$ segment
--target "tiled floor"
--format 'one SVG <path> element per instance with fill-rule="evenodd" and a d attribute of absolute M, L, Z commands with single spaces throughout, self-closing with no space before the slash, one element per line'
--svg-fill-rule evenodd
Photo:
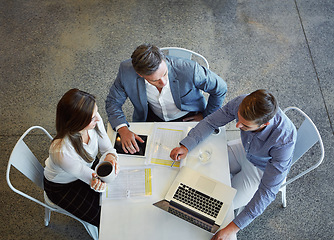
<path fill-rule="evenodd" d="M 334 89 L 334 2 L 330 0 L 301 0 L 269 1 L 218 0 L 192 1 L 160 0 L 66 1 L 41 0 L 15 1 L 1 0 L 0 5 L 0 105 L 0 115 L 1 177 L 0 182 L 1 222 L 0 235 L 2 239 L 90 239 L 83 226 L 73 220 L 58 214 L 53 214 L 49 228 L 44 227 L 42 208 L 12 192 L 7 186 L 4 176 L 10 152 L 19 136 L 31 125 L 41 125 L 54 135 L 55 107 L 60 97 L 69 89 L 75 87 L 92 93 L 97 96 L 101 115 L 106 124 L 107 119 L 104 107 L 104 100 L 117 72 L 120 61 L 129 58 L 135 47 L 145 42 L 153 43 L 160 47 L 171 46 L 184 47 L 198 52 L 207 57 L 211 69 L 222 77 L 229 86 L 227 101 L 241 94 L 261 88 L 269 89 L 276 95 L 282 108 L 292 105 L 300 107 L 314 120 L 323 138 L 326 154 L 324 162 L 320 167 L 288 187 L 288 206 L 285 210 L 280 207 L 280 194 L 263 214 L 238 234 L 238 239 L 333 239 L 333 178 L 334 165 L 331 157 L 334 153 L 333 147 Z M 131 121 L 131 105 L 127 103 L 124 110 Z M 237 135 L 231 123 L 228 134 Z M 26 183 L 18 178 L 17 184 L 24 187 Z"/>

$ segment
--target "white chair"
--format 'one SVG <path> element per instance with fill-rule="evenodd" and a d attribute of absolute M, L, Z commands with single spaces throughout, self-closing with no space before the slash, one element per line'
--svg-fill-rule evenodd
<path fill-rule="evenodd" d="M 44 191 L 44 197 L 45 203 L 44 203 L 33 197 L 19 190 L 12 185 L 10 178 L 11 174 L 10 173 L 12 167 L 14 167 L 28 178 L 40 188 L 44 190 L 43 185 L 44 169 L 39 160 L 35 156 L 24 141 L 24 139 L 31 130 L 36 129 L 42 130 L 42 132 L 52 140 L 52 136 L 43 128 L 38 126 L 33 126 L 26 131 L 19 139 L 16 144 L 11 153 L 7 168 L 6 177 L 7 182 L 10 188 L 15 192 L 41 205 L 45 208 L 45 216 L 44 220 L 45 226 L 48 226 L 50 219 L 51 213 L 52 211 L 61 213 L 71 217 L 77 220 L 83 224 L 89 234 L 94 240 L 98 240 L 98 228 L 93 225 L 81 220 L 63 209 L 54 204 L 49 200 Z M 44 147 L 48 149 L 50 145 Z"/>
<path fill-rule="evenodd" d="M 203 61 L 203 65 L 208 69 L 209 69 L 209 64 L 206 58 L 200 54 L 190 50 L 184 48 L 174 47 L 163 47 L 165 48 L 160 48 L 160 50 L 167 53 L 166 55 L 171 56 L 180 57 L 192 60 L 193 55 L 199 58 L 197 59 Z M 201 91 L 208 101 L 209 95 L 207 92 Z M 197 61 L 199 64 L 201 63 Z"/>
<path fill-rule="evenodd" d="M 167 47 L 163 48 L 160 48 L 161 51 L 167 51 L 167 53 L 166 55 L 178 57 L 182 57 L 191 60 L 193 55 L 197 56 L 198 57 L 203 60 L 204 64 L 205 62 L 204 66 L 209 69 L 209 64 L 206 58 L 200 54 L 199 54 L 195 52 L 184 48 L 174 47 Z"/>
<path fill-rule="evenodd" d="M 286 186 L 318 167 L 322 162 L 324 158 L 324 147 L 322 139 L 320 134 L 317 128 L 313 122 L 303 111 L 296 107 L 288 107 L 283 110 L 284 113 L 291 113 L 295 112 L 294 118 L 298 118 L 302 117 L 301 125 L 297 126 L 295 125 L 297 129 L 297 139 L 293 156 L 292 163 L 292 168 L 298 161 L 300 164 L 304 164 L 300 160 L 303 155 L 311 149 L 311 147 L 318 143 L 320 149 L 320 153 L 317 157 L 316 161 L 313 162 L 311 166 L 308 167 L 304 170 L 299 173 L 295 176 L 290 178 L 288 177 L 285 183 L 282 184 L 280 190 L 282 193 L 282 206 L 286 207 L 287 203 L 286 198 Z"/>

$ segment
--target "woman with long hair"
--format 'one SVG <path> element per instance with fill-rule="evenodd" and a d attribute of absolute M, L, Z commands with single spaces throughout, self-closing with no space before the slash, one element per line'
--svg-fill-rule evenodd
<path fill-rule="evenodd" d="M 56 120 L 56 129 L 57 133 L 51 144 L 49 151 L 49 158 L 46 160 L 44 174 L 44 189 L 48 197 L 52 202 L 81 219 L 94 225 L 99 227 L 100 217 L 100 192 L 106 188 L 106 183 L 97 178 L 97 176 L 93 169 L 99 160 L 95 160 L 98 152 L 106 156 L 103 161 L 108 161 L 112 163 L 116 171 L 118 156 L 109 139 L 98 110 L 94 96 L 78 89 L 72 89 L 65 93 L 57 105 Z"/>

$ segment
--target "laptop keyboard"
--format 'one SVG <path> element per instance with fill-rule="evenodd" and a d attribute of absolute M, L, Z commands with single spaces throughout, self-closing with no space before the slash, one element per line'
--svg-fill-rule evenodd
<path fill-rule="evenodd" d="M 220 201 L 207 195 L 200 192 L 184 184 L 180 183 L 180 185 L 177 190 L 173 197 L 173 198 L 190 206 L 215 218 L 217 217 L 220 210 L 223 204 L 224 203 Z"/>

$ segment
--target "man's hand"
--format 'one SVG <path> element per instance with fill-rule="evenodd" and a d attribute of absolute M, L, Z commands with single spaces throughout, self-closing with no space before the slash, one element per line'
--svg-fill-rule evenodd
<path fill-rule="evenodd" d="M 193 116 L 184 118 L 183 121 L 184 122 L 198 122 L 202 120 L 203 118 L 203 117 L 202 113 L 199 113 Z"/>
<path fill-rule="evenodd" d="M 240 230 L 238 226 L 232 221 L 232 222 L 227 225 L 227 226 L 216 233 L 211 239 L 212 240 L 232 240 L 236 239 L 236 233 Z"/>
<path fill-rule="evenodd" d="M 145 141 L 140 138 L 140 137 L 131 131 L 129 130 L 127 126 L 125 126 L 118 129 L 118 133 L 120 134 L 121 139 L 122 147 L 125 153 L 129 153 L 133 154 L 140 151 L 138 150 L 140 150 L 137 144 L 136 139 L 142 143 Z"/>
<path fill-rule="evenodd" d="M 170 156 L 174 161 L 178 161 L 185 158 L 188 152 L 188 150 L 185 146 L 181 145 L 180 147 L 177 147 L 172 150 L 170 154 Z"/>

